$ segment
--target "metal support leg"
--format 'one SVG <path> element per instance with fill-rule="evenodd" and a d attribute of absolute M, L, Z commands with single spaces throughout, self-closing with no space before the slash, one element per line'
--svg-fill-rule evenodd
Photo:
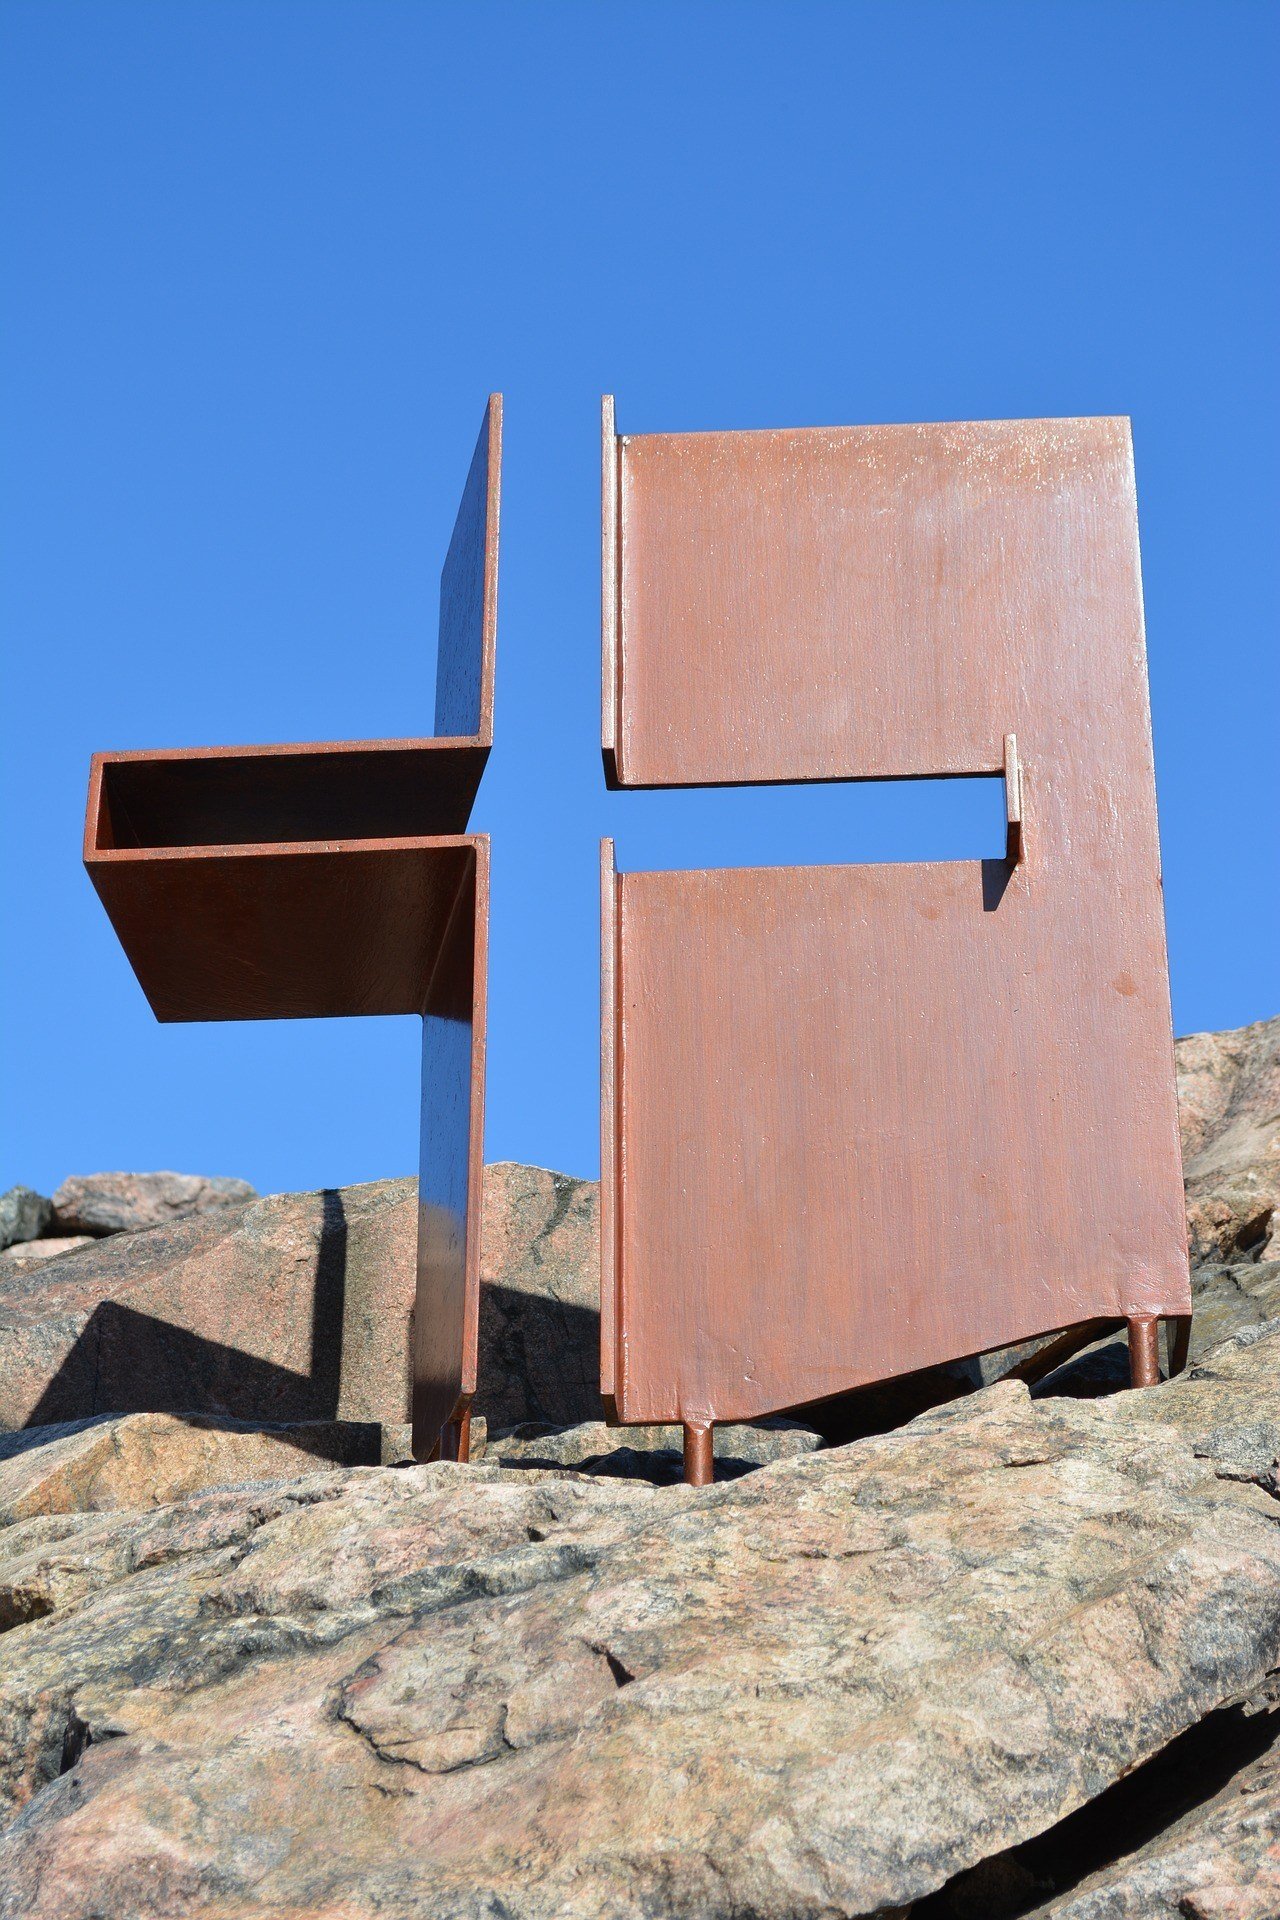
<path fill-rule="evenodd" d="M 440 1460 L 466 1463 L 469 1459 L 470 1426 L 471 1415 L 468 1407 L 461 1415 L 446 1422 L 441 1430 L 439 1456 Z"/>
<path fill-rule="evenodd" d="M 683 1422 L 683 1446 L 684 1478 L 687 1484 L 694 1486 L 706 1486 L 712 1484 L 714 1477 L 713 1429 L 710 1423 Z"/>
<path fill-rule="evenodd" d="M 1182 1372 L 1187 1364 L 1192 1319 L 1190 1315 L 1173 1316 L 1166 1322 L 1169 1362 L 1168 1371 L 1170 1379 Z"/>
<path fill-rule="evenodd" d="M 1159 1322 L 1157 1316 L 1130 1317 L 1127 1321 L 1131 1384 L 1134 1388 L 1158 1385 L 1159 1381 L 1159 1344 L 1158 1340 Z"/>

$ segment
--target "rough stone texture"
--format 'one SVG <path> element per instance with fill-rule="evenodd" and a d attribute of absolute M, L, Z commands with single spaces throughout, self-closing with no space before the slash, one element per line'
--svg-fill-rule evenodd
<path fill-rule="evenodd" d="M 106 1173 L 68 1178 L 55 1192 L 52 1203 L 53 1230 L 60 1235 L 90 1234 L 99 1236 L 143 1230 L 195 1215 L 242 1204 L 257 1198 L 256 1188 L 241 1179 L 161 1173 Z"/>
<path fill-rule="evenodd" d="M 0 1525 L 35 1515 L 161 1506 L 220 1484 L 306 1476 L 322 1465 L 367 1465 L 381 1462 L 381 1428 L 371 1423 L 316 1422 L 266 1428 L 210 1417 L 142 1413 L 0 1435 Z"/>
<path fill-rule="evenodd" d="M 1170 1386 L 1100 1401 L 1040 1400 L 1008 1384 L 931 1413 L 896 1434 L 786 1460 L 708 1492 L 485 1465 L 324 1472 L 289 1484 L 208 1492 L 152 1511 L 34 1514 L 0 1531 L 0 1615 L 12 1623 L 0 1669 L 1 1787 L 15 1817 L 0 1845 L 0 1916 L 86 1920 L 107 1914 L 522 1920 L 825 1919 L 902 1913 L 975 1868 L 1050 1831 L 1210 1714 L 1259 1689 L 1280 1662 L 1280 1325 L 1248 1333 Z"/>
<path fill-rule="evenodd" d="M 531 1422 L 489 1439 L 482 1454 L 473 1456 L 510 1468 L 566 1469 L 589 1475 L 647 1479 L 659 1485 L 673 1485 L 683 1479 L 682 1430 L 677 1426 L 610 1427 L 600 1420 L 557 1429 Z M 754 1423 L 725 1425 L 715 1430 L 715 1471 L 717 1480 L 734 1479 L 761 1466 L 814 1451 L 823 1444 L 820 1435 L 812 1429 L 786 1419 L 769 1419 Z"/>
<path fill-rule="evenodd" d="M 1280 1254 L 1280 1222 L 1274 1218 L 1280 1199 L 1280 1017 L 1229 1032 L 1196 1034 L 1180 1040 L 1176 1048 L 1180 1108 L 1192 1259 L 1197 1262 L 1273 1258 Z"/>
<path fill-rule="evenodd" d="M 1280 1720 L 1275 1676 L 1262 1693 L 1212 1713 L 1139 1768 L 1045 1833 L 960 1875 L 912 1909 L 912 1920 L 1275 1920 L 1280 1904 Z"/>
<path fill-rule="evenodd" d="M 0 1430 L 120 1411 L 199 1411 L 261 1421 L 332 1419 L 402 1423 L 407 1416 L 408 1360 L 416 1255 L 416 1182 L 401 1179 L 315 1194 L 280 1195 L 114 1236 L 39 1265 L 0 1259 Z M 515 1164 L 486 1169 L 480 1380 L 476 1409 L 496 1429 L 535 1419 L 557 1427 L 599 1417 L 595 1184 Z"/>
<path fill-rule="evenodd" d="M 1240 1723 L 1229 1729 L 1237 1742 L 1256 1745 L 1259 1732 L 1267 1743 L 1258 1757 L 1233 1770 L 1217 1792 L 1166 1824 L 1153 1837 L 1083 1878 L 1068 1892 L 1030 1910 L 1040 1920 L 1275 1920 L 1280 1913 L 1280 1715 L 1268 1714 L 1255 1731 Z M 1205 1782 L 1191 1768 L 1205 1759 L 1200 1749 L 1183 1755 L 1183 1794 L 1190 1798 Z"/>
<path fill-rule="evenodd" d="M 323 1194 L 282 1195 L 130 1235 L 75 1244 L 74 1259 L 19 1260 L 0 1255 L 0 1429 L 144 1409 L 206 1412 L 256 1420 L 376 1419 L 389 1428 L 404 1419 L 416 1235 L 415 1183 L 388 1181 Z M 486 1169 L 477 1414 L 496 1432 L 533 1422 L 552 1429 L 599 1422 L 604 1410 L 599 1391 L 598 1184 L 507 1162 Z M 891 1426 L 964 1389 L 959 1379 L 941 1371 L 856 1395 L 855 1414 L 827 1407 L 811 1417 L 838 1438 Z M 619 1433 L 607 1451 L 650 1452 L 650 1444 Z"/>
<path fill-rule="evenodd" d="M 97 1243 L 93 1237 L 86 1235 L 36 1239 L 15 1243 L 0 1251 L 0 1275 L 20 1272 Z"/>
<path fill-rule="evenodd" d="M 321 1194 L 283 1195 L 201 1214 L 142 1232 L 119 1234 L 36 1269 L 0 1275 L 0 1429 L 39 1425 L 113 1412 L 151 1411 L 202 1412 L 265 1422 L 311 1420 L 402 1421 L 407 1417 L 408 1329 L 412 1305 L 416 1232 L 415 1183 L 405 1179 Z"/>
<path fill-rule="evenodd" d="M 1280 1259 L 1257 1263 L 1247 1262 L 1196 1267 L 1192 1272 L 1193 1319 L 1190 1355 L 1193 1362 L 1236 1333 L 1280 1317 Z"/>
<path fill-rule="evenodd" d="M 603 1411 L 599 1388 L 599 1264 L 598 1183 L 514 1163 L 502 1163 L 486 1168 L 482 1245 L 482 1284 L 477 1409 L 485 1415 L 491 1433 L 533 1421 L 559 1427 L 600 1419 Z"/>
<path fill-rule="evenodd" d="M 46 1230 L 51 1218 L 52 1202 L 27 1187 L 16 1185 L 0 1196 L 0 1251 L 16 1244 L 33 1241 Z"/>

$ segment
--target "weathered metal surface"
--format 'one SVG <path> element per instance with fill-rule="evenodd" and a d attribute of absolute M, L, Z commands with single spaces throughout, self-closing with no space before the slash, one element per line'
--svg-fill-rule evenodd
<path fill-rule="evenodd" d="M 623 787 L 1000 773 L 1004 732 L 1014 732 L 1029 764 L 1057 715 L 1089 727 L 1107 690 L 1121 689 L 1127 705 L 1104 723 L 1105 737 L 1132 741 L 1132 752 L 1112 778 L 1128 781 L 1150 758 L 1129 423 L 1108 418 L 604 437 L 605 543 L 614 560 L 604 588 L 604 737 Z M 1113 669 L 1094 680 L 1104 650 Z"/>
<path fill-rule="evenodd" d="M 683 1467 L 685 1480 L 689 1485 L 702 1486 L 712 1484 L 714 1477 L 714 1454 L 713 1433 L 710 1424 L 686 1422 L 683 1427 Z"/>
<path fill-rule="evenodd" d="M 1093 1318 L 1189 1310 L 1181 1187 L 1165 1147 L 1165 1061 L 1141 1046 L 1145 1009 L 1115 981 L 1134 960 L 1121 930 L 1093 924 L 1086 954 L 1078 953 L 1080 926 L 1040 908 L 1033 880 L 1014 875 L 994 911 L 985 907 L 982 863 L 621 875 L 617 883 L 618 1052 L 615 1166 L 620 1164 L 613 1391 L 624 1420 L 744 1419 Z"/>
<path fill-rule="evenodd" d="M 1090 1321 L 1187 1314 L 1189 1297 L 1130 442 L 1123 420 L 1083 420 L 621 439 L 614 501 L 605 432 L 605 545 L 606 761 L 624 786 L 1006 772 L 1010 845 L 1005 861 L 618 875 L 604 871 L 603 1375 L 623 1421 L 747 1419 L 923 1366 Z"/>
<path fill-rule="evenodd" d="M 1131 1383 L 1135 1388 L 1156 1385 L 1160 1380 L 1159 1357 L 1159 1319 L 1153 1315 L 1130 1317 L 1127 1329 L 1130 1360 Z"/>
<path fill-rule="evenodd" d="M 463 872 L 474 859 L 475 836 L 454 835 L 412 839 L 154 849 L 126 858 L 111 854 L 89 861 L 90 874 L 153 1011 L 161 1022 L 266 1019 L 419 1013 Z"/>
<path fill-rule="evenodd" d="M 489 400 L 441 581 L 436 713 L 449 737 L 95 755 L 91 769 L 84 862 L 153 1010 L 164 1022 L 410 1013 L 423 1014 L 422 1188 L 415 1349 L 424 1371 L 414 1388 L 415 1434 L 424 1452 L 437 1447 L 440 1426 L 458 1416 L 449 1444 L 466 1452 L 465 1402 L 474 1385 L 479 1262 L 478 1228 L 482 1135 L 488 842 L 464 830 L 492 740 L 501 455 L 501 397 Z"/>
<path fill-rule="evenodd" d="M 94 844 L 85 850 L 91 854 L 248 843 L 268 844 L 431 835 L 464 832 L 488 756 L 488 745 L 474 740 L 427 739 L 114 753 L 94 756 Z"/>

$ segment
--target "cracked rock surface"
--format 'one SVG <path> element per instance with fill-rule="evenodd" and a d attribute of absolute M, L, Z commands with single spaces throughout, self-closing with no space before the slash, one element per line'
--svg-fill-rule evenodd
<path fill-rule="evenodd" d="M 1005 1384 L 931 1413 L 896 1433 L 778 1462 L 703 1492 L 531 1467 L 354 1468 L 213 1489 L 146 1510 L 28 1512 L 0 1531 L 0 1742 L 8 1826 L 0 1845 L 0 1915 L 81 1920 L 100 1915 L 510 1916 L 514 1920 L 683 1915 L 790 1920 L 902 1912 L 959 1896 L 964 1875 L 1047 1834 L 1211 1715 L 1263 1690 L 1280 1662 L 1280 1325 L 1230 1343 L 1176 1383 L 1101 1400 L 1040 1399 Z M 1053 1888 L 1062 1915 L 1129 1914 L 1194 1841 L 1169 1833 L 1163 1856 L 1131 1863 L 1130 1891 Z M 1236 1849 L 1234 1906 L 1168 1909 L 1238 1919 L 1275 1912 L 1275 1847 Z M 1274 1804 L 1274 1774 L 1201 1819 L 1223 1834 Z"/>
<path fill-rule="evenodd" d="M 1129 1394 L 1123 1342 L 1102 1342 L 1027 1393 L 1010 1382 L 965 1398 L 964 1368 L 937 1369 L 808 1414 L 837 1446 L 792 1420 L 720 1433 L 716 1488 L 683 1488 L 674 1430 L 605 1428 L 597 1391 L 596 1184 L 513 1164 L 486 1169 L 477 1466 L 404 1466 L 403 1428 L 416 1202 L 412 1181 L 250 1201 L 63 1249 L 21 1193 L 8 1197 L 18 1244 L 1 1254 L 0 1560 L 0 1920 L 159 1920 L 189 1914 L 233 1920 L 747 1920 L 1280 1920 L 1280 1177 L 1280 1021 L 1177 1043 L 1196 1308 L 1188 1376 Z M 1008 1355 L 969 1367 L 987 1380 Z"/>
<path fill-rule="evenodd" d="M 1192 1259 L 1196 1262 L 1278 1259 L 1280 1250 L 1280 1114 L 1280 1017 L 1228 1032 L 1195 1034 L 1177 1041 L 1178 1089 Z"/>

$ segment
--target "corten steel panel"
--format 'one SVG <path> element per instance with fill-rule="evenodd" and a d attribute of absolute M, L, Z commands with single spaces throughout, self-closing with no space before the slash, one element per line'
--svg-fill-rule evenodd
<path fill-rule="evenodd" d="M 430 1453 L 445 1425 L 465 1420 L 476 1386 L 481 1222 L 488 900 L 488 842 L 481 839 L 459 890 L 429 989 L 424 1010 L 417 1296 L 413 1374 L 414 1451 L 422 1458 Z"/>
<path fill-rule="evenodd" d="M 1189 1295 L 1130 444 L 1126 422 L 1105 420 L 664 437 L 621 443 L 621 523 L 611 536 L 606 429 L 605 548 L 621 560 L 605 591 L 605 634 L 622 629 L 604 735 L 626 785 L 1007 771 L 1010 860 L 613 876 L 605 858 L 603 1370 L 621 1419 L 703 1422 L 767 1413 L 890 1375 L 1104 1316 L 1186 1315 Z"/>
<path fill-rule="evenodd" d="M 453 739 L 469 735 L 485 748 L 492 744 L 501 463 L 502 395 L 490 395 L 441 576 L 438 656 L 434 729 L 437 736 Z"/>
<path fill-rule="evenodd" d="M 98 844 L 91 851 L 253 843 L 272 844 L 464 832 L 490 749 L 471 740 L 418 740 L 131 752 L 96 756 L 102 786 L 97 815 Z"/>
<path fill-rule="evenodd" d="M 1128 748 L 1109 780 L 1130 782 L 1150 763 L 1129 423 L 1119 418 L 614 437 L 609 402 L 605 409 L 604 747 L 625 787 L 998 773 L 1003 735 L 1012 731 L 1034 756 L 1045 724 L 1091 726 L 1100 701 L 1100 650 L 1117 656 L 1101 682 L 1122 689 L 1127 705 L 1105 728 Z"/>
<path fill-rule="evenodd" d="M 474 854 L 475 836 L 258 846 L 205 847 L 104 853 L 88 864 L 92 878 L 153 1011 L 161 1022 L 327 1017 L 420 1013 L 462 875 Z"/>
<path fill-rule="evenodd" d="M 1169 1140 L 1168 1059 L 1146 1043 L 1151 1003 L 1133 987 L 1144 957 L 1122 917 L 1100 914 L 1081 953 L 1077 932 L 1040 899 L 1033 874 L 1016 870 L 995 907 L 989 863 L 947 864 L 623 874 L 617 882 L 616 1123 L 609 1214 L 620 1297 L 605 1367 L 623 1420 L 740 1420 L 1097 1317 L 1189 1312 L 1184 1211 Z M 1087 923 L 1102 886 L 1081 909 Z"/>
<path fill-rule="evenodd" d="M 465 1453 L 465 1409 L 474 1381 L 479 1249 L 475 1220 L 480 1180 L 488 841 L 463 832 L 492 740 L 501 452 L 501 396 L 488 403 L 441 578 L 436 713 L 444 738 L 95 755 L 91 768 L 84 863 L 154 1011 L 163 1022 L 413 1013 L 424 1017 L 423 1172 L 415 1351 L 428 1373 L 415 1386 L 416 1443 L 429 1452 L 438 1442 L 422 1424 L 422 1412 L 448 1397 L 453 1451 Z"/>

